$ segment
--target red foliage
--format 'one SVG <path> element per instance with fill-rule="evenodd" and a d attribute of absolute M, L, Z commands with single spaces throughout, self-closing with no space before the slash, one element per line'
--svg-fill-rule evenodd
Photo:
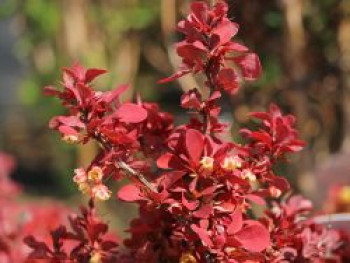
<path fill-rule="evenodd" d="M 179 29 L 186 38 L 177 45 L 177 53 L 182 59 L 182 65 L 179 71 L 161 82 L 170 81 L 189 73 L 203 73 L 206 78 L 205 84 L 211 94 L 204 99 L 196 88 L 187 92 L 181 97 L 181 107 L 192 111 L 189 123 L 174 127 L 172 115 L 160 111 L 156 104 L 143 103 L 139 98 L 138 103 L 120 103 L 119 96 L 128 87 L 122 86 L 114 91 L 98 92 L 91 87 L 90 81 L 106 71 L 97 69 L 85 69 L 77 63 L 63 72 L 63 92 L 48 88 L 46 93 L 57 96 L 69 111 L 69 115 L 54 117 L 49 125 L 61 133 L 64 140 L 70 143 L 85 143 L 90 140 L 96 140 L 101 146 L 101 150 L 88 167 L 76 169 L 73 180 L 81 191 L 95 200 L 108 200 L 112 194 L 107 185 L 109 177 L 118 180 L 127 177 L 132 182 L 120 189 L 117 195 L 123 201 L 136 203 L 139 207 L 139 216 L 130 223 L 130 237 L 123 242 L 127 250 L 120 253 L 116 259 L 115 244 L 105 240 L 106 225 L 95 219 L 93 206 L 83 212 L 82 216 L 71 219 L 72 232 L 61 226 L 52 233 L 53 245 L 39 242 L 35 236 L 26 238 L 26 243 L 34 250 L 30 258 L 69 259 L 94 262 L 116 260 L 120 262 L 227 262 L 231 263 L 274 262 L 339 262 L 344 250 L 340 245 L 345 239 L 337 230 L 330 230 L 309 220 L 300 218 L 313 207 L 308 201 L 296 196 L 286 200 L 285 195 L 290 187 L 288 181 L 275 173 L 274 165 L 286 159 L 288 154 L 300 151 L 303 145 L 294 126 L 295 120 L 292 115 L 283 115 L 277 106 L 271 104 L 269 112 L 251 113 L 252 117 L 260 121 L 258 130 L 241 130 L 246 140 L 243 144 L 228 142 L 222 139 L 222 133 L 227 132 L 227 126 L 218 119 L 221 109 L 219 102 L 222 90 L 232 94 L 238 91 L 241 80 L 254 80 L 262 73 L 258 55 L 248 52 L 248 48 L 230 40 L 238 33 L 238 25 L 227 18 L 228 5 L 221 0 L 212 9 L 204 2 L 192 3 L 190 16 L 179 23 Z M 254 214 L 253 204 L 267 210 L 265 215 L 258 217 Z M 77 245 L 71 250 L 63 248 L 66 241 L 77 241 Z"/>
<path fill-rule="evenodd" d="M 224 90 L 231 94 L 236 93 L 239 87 L 239 83 L 242 79 L 247 80 L 255 80 L 261 75 L 262 71 L 259 57 L 254 53 L 249 53 L 248 48 L 237 42 L 230 40 L 238 33 L 239 25 L 230 21 L 227 16 L 228 7 L 225 2 L 218 2 L 211 10 L 207 3 L 198 1 L 191 4 L 191 12 L 185 20 L 179 22 L 178 26 L 178 30 L 185 35 L 185 39 L 177 44 L 177 53 L 182 59 L 182 64 L 179 69 L 175 74 L 168 78 L 161 80 L 160 83 L 171 81 L 191 72 L 196 73 L 203 73 L 208 76 L 208 80 L 207 84 L 213 88 Z M 230 65 L 235 64 L 235 69 Z"/>
<path fill-rule="evenodd" d="M 100 220 L 96 215 L 93 201 L 90 201 L 88 208 L 81 207 L 81 215 L 72 215 L 69 217 L 69 221 L 71 228 L 70 232 L 63 224 L 51 231 L 52 247 L 46 243 L 38 240 L 37 236 L 29 235 L 23 241 L 33 250 L 28 257 L 31 260 L 46 260 L 50 262 L 116 262 L 117 254 L 116 248 L 117 246 L 116 238 L 112 236 L 108 232 L 108 225 Z"/>
<path fill-rule="evenodd" d="M 0 153 L 0 186 L 1 190 L 0 201 L 0 262 L 4 263 L 23 262 L 32 262 L 26 259 L 29 251 L 23 242 L 23 238 L 30 234 L 35 236 L 46 242 L 49 241 L 49 232 L 55 228 L 64 221 L 68 213 L 68 209 L 55 202 L 43 202 L 39 204 L 27 203 L 19 202 L 18 198 L 20 193 L 20 187 L 11 180 L 10 176 L 15 166 L 15 162 L 12 157 L 4 153 Z"/>

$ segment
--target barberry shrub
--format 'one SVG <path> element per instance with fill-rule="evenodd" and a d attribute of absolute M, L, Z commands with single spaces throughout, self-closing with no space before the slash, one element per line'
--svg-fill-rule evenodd
<path fill-rule="evenodd" d="M 185 38 L 176 47 L 177 54 L 181 57 L 182 63 L 178 71 L 173 75 L 160 81 L 162 83 L 175 80 L 186 74 L 201 74 L 205 80 L 199 87 L 184 93 L 181 98 L 181 107 L 189 111 L 190 117 L 188 123 L 178 126 L 174 125 L 172 115 L 161 111 L 157 104 L 143 102 L 139 97 L 135 103 L 120 101 L 120 96 L 128 87 L 123 85 L 113 91 L 101 92 L 93 89 L 90 82 L 107 71 L 99 69 L 85 69 L 76 62 L 71 68 L 63 68 L 63 91 L 47 86 L 46 93 L 57 97 L 68 110 L 68 115 L 54 117 L 50 123 L 50 127 L 57 130 L 68 143 L 83 144 L 94 139 L 100 146 L 100 151 L 89 166 L 76 169 L 72 179 L 80 191 L 91 198 L 88 208 L 82 208 L 82 215 L 70 218 L 71 231 L 62 225 L 52 233 L 52 242 L 42 242 L 32 235 L 25 240 L 32 250 L 30 259 L 45 259 L 53 261 L 68 260 L 75 262 L 177 262 L 183 263 L 210 262 L 341 262 L 346 257 L 345 248 L 346 237 L 340 232 L 315 223 L 309 215 L 312 209 L 311 202 L 299 196 L 291 196 L 289 182 L 274 171 L 277 163 L 285 161 L 288 154 L 300 151 L 305 144 L 299 139 L 294 116 L 282 114 L 278 106 L 272 104 L 267 112 L 255 112 L 250 114 L 258 125 L 256 129 L 241 129 L 243 144 L 224 140 L 228 125 L 220 120 L 220 99 L 224 94 L 235 95 L 243 82 L 256 80 L 262 73 L 259 57 L 242 44 L 232 40 L 238 32 L 239 26 L 227 17 L 228 3 L 219 0 L 213 7 L 204 2 L 193 2 L 189 16 L 178 23 L 178 28 Z M 118 191 L 117 198 L 126 202 L 136 203 L 139 208 L 139 216 L 131 221 L 128 231 L 131 235 L 123 243 L 123 248 L 117 250 L 117 243 L 108 239 L 108 226 L 98 218 L 94 207 L 96 202 L 110 199 L 113 194 L 109 187 L 110 182 L 126 179 L 130 182 Z M 259 207 L 266 212 L 258 214 L 253 207 Z M 66 246 L 67 241 L 75 244 Z"/>

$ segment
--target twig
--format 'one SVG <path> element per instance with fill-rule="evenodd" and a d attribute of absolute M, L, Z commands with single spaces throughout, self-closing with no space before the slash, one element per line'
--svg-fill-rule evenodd
<path fill-rule="evenodd" d="M 118 169 L 119 168 L 126 172 L 126 173 L 130 178 L 132 177 L 139 181 L 141 183 L 149 190 L 154 193 L 158 193 L 157 189 L 149 182 L 143 174 L 135 170 L 127 164 L 124 162 L 119 160 L 115 162 Z M 96 131 L 93 135 L 93 136 L 96 141 L 100 143 L 101 147 L 106 148 L 104 149 L 110 150 L 113 148 L 111 144 L 106 141 L 103 137 L 101 133 L 97 132 Z M 85 122 L 86 124 L 86 119 Z"/>
<path fill-rule="evenodd" d="M 119 168 L 126 172 L 129 177 L 133 177 L 135 178 L 151 191 L 155 193 L 158 193 L 157 189 L 147 180 L 143 174 L 135 170 L 123 161 L 117 161 L 116 164 Z"/>

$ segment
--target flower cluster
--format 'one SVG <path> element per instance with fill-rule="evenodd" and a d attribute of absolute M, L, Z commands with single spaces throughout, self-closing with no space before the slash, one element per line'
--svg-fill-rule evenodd
<path fill-rule="evenodd" d="M 78 188 L 82 193 L 87 194 L 95 198 L 95 199 L 104 201 L 108 200 L 111 196 L 111 192 L 108 188 L 107 186 L 102 183 L 103 176 L 103 172 L 101 168 L 97 166 L 93 166 L 88 173 L 82 168 L 75 169 L 75 174 L 73 178 L 73 180 L 78 186 Z"/>
<path fill-rule="evenodd" d="M 189 73 L 202 73 L 206 79 L 204 86 L 209 90 L 209 96 L 204 98 L 196 88 L 184 93 L 181 98 L 181 106 L 192 113 L 189 122 L 179 126 L 174 126 L 172 116 L 159 110 L 156 104 L 143 103 L 139 98 L 136 103 L 120 103 L 119 96 L 128 86 L 122 86 L 113 91 L 97 92 L 92 87 L 91 81 L 106 71 L 98 69 L 85 69 L 77 63 L 63 72 L 63 91 L 58 91 L 50 87 L 46 89 L 47 93 L 58 97 L 69 111 L 69 115 L 54 117 L 49 125 L 60 132 L 64 141 L 71 143 L 85 143 L 90 140 L 96 140 L 102 149 L 88 167 L 76 169 L 73 179 L 79 189 L 95 200 L 107 200 L 112 195 L 106 184 L 109 178 L 116 180 L 127 178 L 131 181 L 118 191 L 117 197 L 123 201 L 136 203 L 139 207 L 139 216 L 132 221 L 128 230 L 131 236 L 123 242 L 127 250 L 116 255 L 113 245 L 103 240 L 107 226 L 95 221 L 93 206 L 83 212 L 83 216 L 71 220 L 73 233 L 62 227 L 53 232 L 53 248 L 30 237 L 25 240 L 34 250 L 30 258 L 37 258 L 43 254 L 44 258 L 61 259 L 72 258 L 81 262 L 104 262 L 110 260 L 121 262 L 169 262 L 192 263 L 222 262 L 235 263 L 286 262 L 340 262 L 344 248 L 345 237 L 335 230 L 329 230 L 310 219 L 301 220 L 304 213 L 312 208 L 310 203 L 299 197 L 284 198 L 290 188 L 288 181 L 276 173 L 275 165 L 287 158 L 287 154 L 300 151 L 304 144 L 299 138 L 295 127 L 295 118 L 291 115 L 283 115 L 277 105 L 271 105 L 269 111 L 252 113 L 252 117 L 259 122 L 256 130 L 242 129 L 241 133 L 245 142 L 240 144 L 223 140 L 228 125 L 220 121 L 220 100 L 223 91 L 233 94 L 237 92 L 241 81 L 255 79 L 261 74 L 261 67 L 257 54 L 249 53 L 246 47 L 231 40 L 238 32 L 238 25 L 230 21 L 227 16 L 228 6 L 226 2 L 220 1 L 211 8 L 205 2 L 194 2 L 188 17 L 179 23 L 178 30 L 184 34 L 184 40 L 177 45 L 177 53 L 182 59 L 182 64 L 178 72 L 161 82 L 173 80 Z M 69 254 L 62 246 L 68 240 L 79 241 L 78 245 Z M 256 207 L 267 210 L 263 216 L 256 213 Z"/>

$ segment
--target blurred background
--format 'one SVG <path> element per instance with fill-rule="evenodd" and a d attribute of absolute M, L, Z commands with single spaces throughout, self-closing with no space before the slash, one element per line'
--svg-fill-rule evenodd
<path fill-rule="evenodd" d="M 178 107 L 181 91 L 195 87 L 195 78 L 189 76 L 171 84 L 161 86 L 156 84 L 157 80 L 172 73 L 179 63 L 173 48 L 173 43 L 182 37 L 175 32 L 176 24 L 188 11 L 190 0 L 54 0 L 0 0 L 0 150 L 12 154 L 19 162 L 13 178 L 24 185 L 25 190 L 35 196 L 42 195 L 71 200 L 77 193 L 71 180 L 74 167 L 88 163 L 97 150 L 94 144 L 79 148 L 62 143 L 56 133 L 49 130 L 47 124 L 50 117 L 64 112 L 57 100 L 43 97 L 43 86 L 51 84 L 58 84 L 61 76 L 60 69 L 78 59 L 87 67 L 99 67 L 109 69 L 109 74 L 96 82 L 96 87 L 102 90 L 111 89 L 122 83 L 130 83 L 133 87 L 123 99 L 129 99 L 138 91 L 145 100 L 159 102 L 164 110 L 173 112 L 180 123 L 184 112 Z M 350 0 L 229 0 L 231 18 L 242 26 L 238 36 L 249 47 L 260 55 L 265 73 L 259 82 L 246 85 L 236 97 L 226 99 L 224 103 L 224 115 L 227 120 L 233 120 L 232 131 L 233 136 L 240 127 L 248 122 L 247 115 L 249 111 L 266 110 L 269 103 L 274 102 L 281 106 L 285 112 L 296 114 L 301 137 L 309 143 L 305 150 L 292 159 L 290 167 L 281 167 L 282 174 L 288 177 L 296 189 L 315 201 L 319 206 L 323 204 L 330 186 L 341 184 L 350 184 Z"/>

